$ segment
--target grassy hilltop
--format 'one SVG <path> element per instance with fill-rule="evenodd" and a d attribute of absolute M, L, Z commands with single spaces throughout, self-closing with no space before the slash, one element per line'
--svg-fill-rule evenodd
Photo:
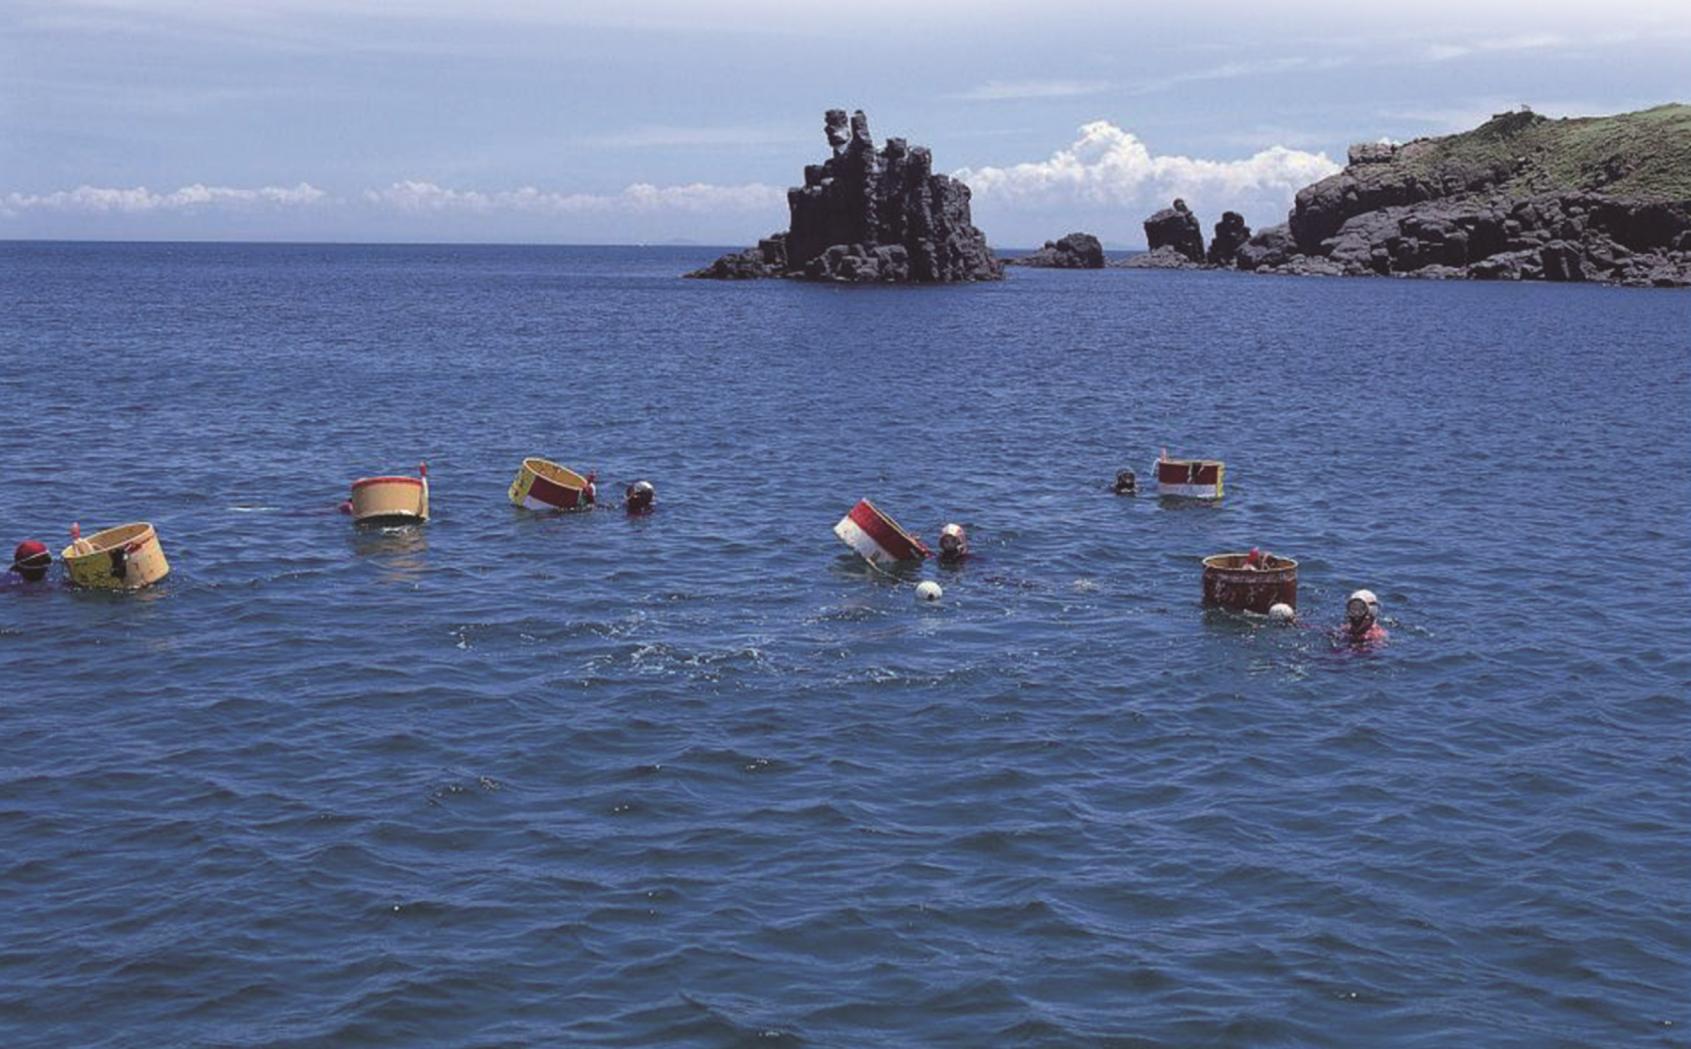
<path fill-rule="evenodd" d="M 1658 203 L 1691 201 L 1691 105 L 1674 103 L 1636 112 L 1602 117 L 1551 119 L 1526 111 L 1499 114 L 1471 131 L 1407 143 L 1397 150 L 1392 166 L 1432 182 L 1468 186 L 1486 182 L 1510 196 L 1596 190 L 1620 199 Z"/>

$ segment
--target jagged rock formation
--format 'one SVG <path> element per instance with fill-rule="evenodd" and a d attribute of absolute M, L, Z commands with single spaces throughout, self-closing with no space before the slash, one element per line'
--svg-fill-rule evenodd
<path fill-rule="evenodd" d="M 1258 232 L 1233 254 L 1238 268 L 1264 272 L 1564 281 L 1591 280 L 1636 285 L 1691 286 L 1691 106 L 1671 105 L 1615 117 L 1551 120 L 1526 111 L 1500 114 L 1471 132 L 1403 144 L 1367 144 L 1351 148 L 1346 170 L 1299 191 L 1287 224 Z"/>
<path fill-rule="evenodd" d="M 1054 241 L 1047 241 L 1042 248 L 1030 255 L 1004 260 L 1006 265 L 1012 265 L 1047 268 L 1082 269 L 1104 268 L 1105 258 L 1101 243 L 1097 237 L 1083 232 L 1074 232 Z"/>
<path fill-rule="evenodd" d="M 1206 258 L 1211 265 L 1224 267 L 1234 265 L 1237 252 L 1251 238 L 1251 231 L 1241 214 L 1233 211 L 1224 211 L 1222 218 L 1214 227 L 1214 234 Z"/>
<path fill-rule="evenodd" d="M 1205 251 L 1200 224 L 1182 199 L 1176 199 L 1170 208 L 1160 210 L 1144 221 L 1144 227 L 1149 252 L 1154 254 L 1163 247 L 1170 247 L 1195 265 L 1205 262 Z"/>
<path fill-rule="evenodd" d="M 827 111 L 824 130 L 833 155 L 822 164 L 806 165 L 804 185 L 789 190 L 790 229 L 744 251 L 727 255 L 686 277 L 722 279 L 771 276 L 855 282 L 951 282 L 1001 279 L 1003 269 L 970 219 L 970 191 L 965 184 L 933 171 L 931 153 L 924 147 L 911 147 L 901 138 L 888 139 L 882 151 L 874 149 L 864 112 Z"/>

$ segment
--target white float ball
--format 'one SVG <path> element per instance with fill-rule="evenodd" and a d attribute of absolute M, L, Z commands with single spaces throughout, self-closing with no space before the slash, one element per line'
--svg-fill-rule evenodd
<path fill-rule="evenodd" d="M 1272 622 L 1291 622 L 1295 617 L 1295 612 L 1292 607 L 1284 603 L 1275 603 L 1268 609 L 1268 616 Z"/>
<path fill-rule="evenodd" d="M 919 601 L 930 602 L 938 602 L 943 595 L 943 590 L 937 582 L 927 580 L 918 584 L 916 588 L 916 596 Z"/>

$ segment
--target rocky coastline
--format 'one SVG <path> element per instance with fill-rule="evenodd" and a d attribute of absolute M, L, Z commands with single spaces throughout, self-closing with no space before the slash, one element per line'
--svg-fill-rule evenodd
<path fill-rule="evenodd" d="M 1417 277 L 1431 279 L 1583 281 L 1657 287 L 1691 287 L 1691 106 L 1674 105 L 1613 117 L 1554 121 L 1526 111 L 1499 114 L 1471 132 L 1396 145 L 1383 143 L 1352 146 L 1345 170 L 1299 191 L 1287 223 L 1252 233 L 1237 213 L 1225 212 L 1206 251 L 1197 219 L 1180 200 L 1144 221 L 1149 251 L 1122 264 L 1134 268 L 1221 268 L 1271 274 Z"/>
<path fill-rule="evenodd" d="M 972 224 L 969 187 L 933 170 L 930 150 L 890 137 L 878 151 L 873 144 L 864 112 L 826 111 L 823 127 L 832 155 L 821 164 L 806 165 L 803 185 L 788 190 L 790 229 L 765 238 L 752 248 L 722 256 L 708 266 L 684 275 L 691 278 L 732 280 L 776 277 L 851 283 L 940 283 L 999 280 L 1004 272 L 981 232 Z"/>
<path fill-rule="evenodd" d="M 1344 170 L 1299 191 L 1285 223 L 1252 232 L 1239 212 L 1224 211 L 1207 244 L 1199 217 L 1180 199 L 1144 220 L 1147 252 L 1107 263 L 1098 236 L 1073 232 L 1025 256 L 998 261 L 971 219 L 969 186 L 932 170 L 931 152 L 894 137 L 876 150 L 863 111 L 828 110 L 823 123 L 831 158 L 805 168 L 803 185 L 788 190 L 790 228 L 685 276 L 727 280 L 771 277 L 861 283 L 943 283 L 1002 279 L 1005 265 L 1045 268 L 1228 269 L 1264 274 L 1409 277 L 1435 279 L 1582 281 L 1656 287 L 1691 287 L 1691 105 L 1673 104 L 1616 116 L 1554 120 L 1523 110 L 1499 114 L 1469 132 L 1404 142 L 1353 145 Z"/>

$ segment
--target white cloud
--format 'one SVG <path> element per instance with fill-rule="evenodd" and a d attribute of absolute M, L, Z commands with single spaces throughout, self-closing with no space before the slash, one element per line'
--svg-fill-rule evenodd
<path fill-rule="evenodd" d="M 1332 56 L 1314 59 L 1298 56 L 1256 61 L 1231 62 L 1211 67 L 1144 80 L 1131 86 L 1132 94 L 1149 94 L 1168 90 L 1187 84 L 1304 72 L 1316 72 L 1345 67 L 1352 63 L 1348 57 Z"/>
<path fill-rule="evenodd" d="M 707 148 L 791 145 L 810 142 L 815 136 L 799 136 L 792 130 L 742 126 L 683 126 L 655 124 L 643 125 L 605 134 L 589 136 L 582 139 L 583 144 L 609 148 Z"/>
<path fill-rule="evenodd" d="M 215 208 L 248 208 L 257 207 L 294 208 L 315 205 L 327 199 L 326 192 L 302 181 L 294 186 L 266 186 L 258 188 L 233 188 L 196 183 L 167 193 L 154 192 L 144 187 L 110 188 L 83 185 L 75 189 L 39 194 L 8 193 L 0 197 L 0 213 L 13 214 L 29 211 L 45 211 L 108 214 L 141 214 Z"/>
<path fill-rule="evenodd" d="M 554 215 L 671 212 L 714 214 L 724 212 L 779 212 L 785 210 L 786 190 L 760 183 L 726 186 L 698 183 L 661 187 L 646 183 L 635 183 L 615 194 L 562 193 L 527 187 L 492 192 L 446 188 L 427 181 L 407 180 L 393 183 L 384 189 L 366 191 L 363 199 L 374 205 L 408 213 L 458 212 L 488 214 L 507 212 Z"/>
<path fill-rule="evenodd" d="M 1107 81 L 1089 80 L 1034 80 L 1012 81 L 990 80 L 969 90 L 949 96 L 955 99 L 967 101 L 995 101 L 1079 97 L 1101 93 L 1110 89 L 1111 85 Z"/>
<path fill-rule="evenodd" d="M 1442 43 L 1430 45 L 1422 53 L 1428 61 L 1440 62 L 1482 53 L 1548 50 L 1566 47 L 1569 43 L 1568 38 L 1555 34 L 1539 33 L 1453 43 Z"/>
<path fill-rule="evenodd" d="M 1010 166 L 959 170 L 957 177 L 969 183 L 977 199 L 1036 204 L 1071 202 L 1130 204 L 1176 196 L 1194 198 L 1268 192 L 1289 198 L 1297 189 L 1338 171 L 1340 166 L 1324 155 L 1274 146 L 1241 160 L 1217 161 L 1174 155 L 1155 155 L 1134 135 L 1107 121 L 1097 121 L 1081 126 L 1078 139 L 1069 147 L 1055 152 L 1049 159 Z"/>
<path fill-rule="evenodd" d="M 459 216 L 501 228 L 501 220 L 542 217 L 579 220 L 591 224 L 641 223 L 642 236 L 650 224 L 685 220 L 688 230 L 723 222 L 753 224 L 785 216 L 786 190 L 765 184 L 719 185 L 700 183 L 664 186 L 636 182 L 613 194 L 551 192 L 531 187 L 494 191 L 445 187 L 430 181 L 406 180 L 339 199 L 309 184 L 239 188 L 194 184 L 169 192 L 155 192 L 144 187 L 120 188 L 87 186 L 45 193 L 0 193 L 0 218 L 64 223 L 79 215 L 84 223 L 121 216 L 194 216 L 268 213 L 274 215 L 316 212 L 319 220 L 354 229 L 365 219 Z M 318 211 L 316 205 L 334 206 Z"/>

